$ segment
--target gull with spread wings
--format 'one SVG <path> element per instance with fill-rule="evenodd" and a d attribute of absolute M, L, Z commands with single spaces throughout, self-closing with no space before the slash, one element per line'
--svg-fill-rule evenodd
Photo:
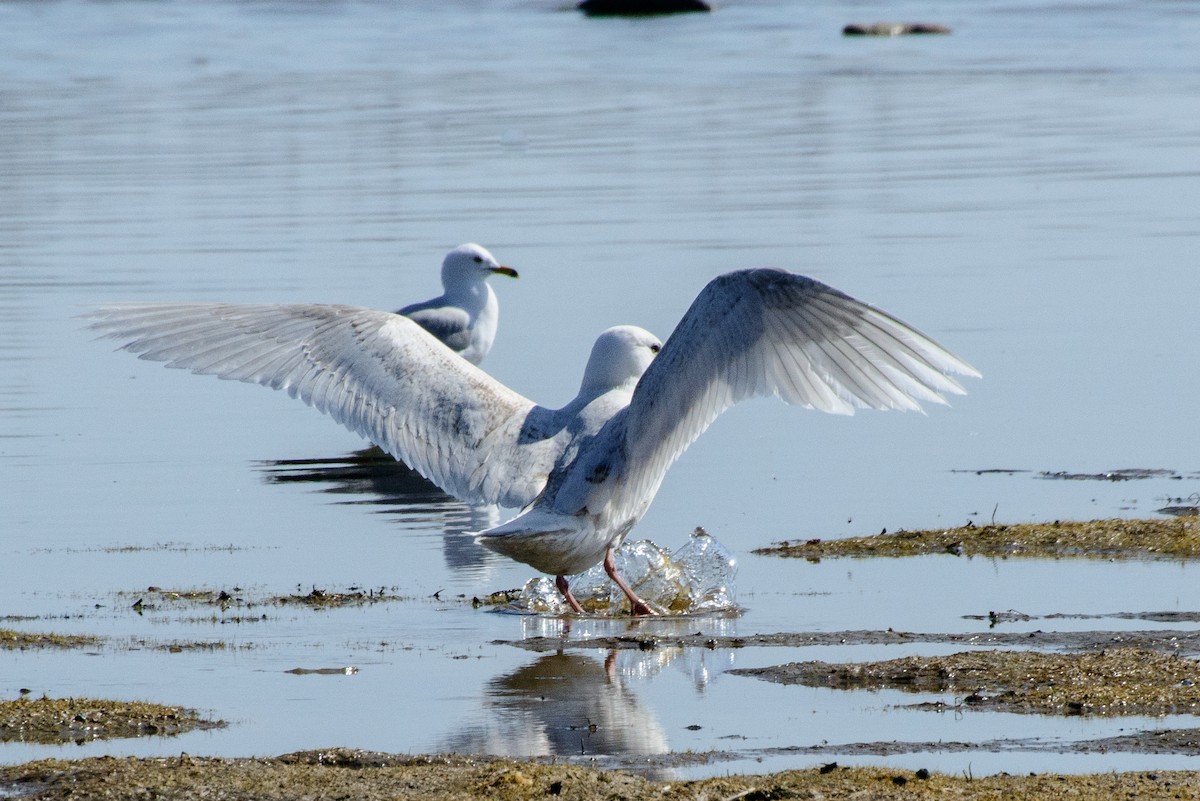
<path fill-rule="evenodd" d="M 482 545 L 556 577 L 556 585 L 574 612 L 583 613 L 565 579 L 600 562 L 628 598 L 634 615 L 654 613 L 617 573 L 612 554 L 647 510 L 672 462 L 729 406 L 749 397 L 775 395 L 792 405 L 848 415 L 858 408 L 919 410 L 921 402 L 945 403 L 943 395 L 965 393 L 952 375 L 980 376 L 975 369 L 899 319 L 809 277 L 767 268 L 734 271 L 713 279 L 700 293 L 665 344 L 638 326 L 620 326 L 603 331 L 593 346 L 577 397 L 559 410 L 540 407 L 461 358 L 405 316 L 349 306 L 156 303 L 105 306 L 92 315 L 92 327 L 142 358 L 198 373 L 285 390 L 388 451 L 462 501 L 521 509 L 516 518 L 478 534 Z"/>

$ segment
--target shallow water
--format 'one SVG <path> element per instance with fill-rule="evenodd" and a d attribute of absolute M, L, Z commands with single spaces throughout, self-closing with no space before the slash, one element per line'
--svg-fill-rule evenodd
<path fill-rule="evenodd" d="M 829 3 L 727 3 L 715 14 L 651 20 L 588 20 L 551 2 L 445 3 L 0 3 L 0 609 L 5 627 L 106 634 L 122 644 L 83 652 L 0 652 L 0 691 L 132 697 L 201 707 L 233 725 L 184 737 L 62 747 L 0 745 L 0 760 L 103 753 L 267 754 L 336 745 L 418 752 L 454 749 L 591 756 L 727 749 L 744 759 L 685 769 L 700 774 L 818 764 L 829 757 L 763 755 L 758 749 L 891 739 L 1093 738 L 1135 728 L 1190 725 L 1191 718 L 1147 721 L 938 715 L 896 709 L 897 696 L 780 687 L 722 674 L 724 668 L 796 660 L 901 656 L 901 648 L 771 649 L 647 655 L 568 652 L 557 659 L 491 643 L 561 625 L 473 609 L 469 597 L 524 584 L 530 571 L 478 550 L 465 534 L 494 518 L 419 486 L 337 464 L 364 443 L 286 396 L 163 370 L 93 341 L 73 316 L 107 300 L 339 301 L 388 308 L 435 294 L 437 263 L 448 246 L 475 239 L 522 272 L 519 282 L 495 280 L 504 318 L 486 369 L 527 396 L 555 405 L 572 397 L 593 335 L 616 322 L 638 323 L 665 336 L 707 279 L 731 268 L 771 264 L 811 274 L 912 321 L 984 372 L 949 409 L 835 419 L 762 400 L 730 411 L 676 464 L 637 533 L 673 550 L 700 524 L 741 556 L 741 617 L 642 623 L 730 633 L 881 628 L 971 632 L 987 624 L 962 617 L 1013 608 L 1030 614 L 1200 609 L 1195 565 L 934 559 L 805 563 L 751 556 L 750 549 L 776 540 L 988 521 L 1142 515 L 1199 490 L 1192 425 L 1200 346 L 1195 327 L 1200 76 L 1193 54 L 1200 21 L 1188 3 L 893 5 L 886 15 L 947 23 L 951 37 L 842 39 L 841 25 L 874 17 L 872 8 Z M 210 611 L 137 616 L 130 595 L 148 587 L 242 589 L 255 597 L 322 588 L 387 587 L 406 601 L 327 612 L 267 607 L 265 621 L 229 623 Z M 1194 767 L 1192 758 L 975 752 L 858 759 L 956 771 Z M 1129 482 L 1039 480 L 1038 471 L 1098 472 L 1133 467 L 1176 472 Z M 166 652 L 155 643 L 224 640 L 225 650 Z M 354 676 L 288 675 L 286 669 L 358 665 Z M 576 622 L 571 636 L 627 627 L 627 622 Z"/>

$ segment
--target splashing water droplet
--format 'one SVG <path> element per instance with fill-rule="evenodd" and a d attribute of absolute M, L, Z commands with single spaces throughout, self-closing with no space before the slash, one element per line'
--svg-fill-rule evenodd
<path fill-rule="evenodd" d="M 557 615 L 566 611 L 566 605 L 561 595 L 557 590 L 553 580 L 547 577 L 532 578 L 525 584 L 519 597 L 513 602 L 512 606 L 531 613 Z"/>
<path fill-rule="evenodd" d="M 614 553 L 617 569 L 638 595 L 653 606 L 669 614 L 687 614 L 737 611 L 735 580 L 737 569 L 736 560 L 728 549 L 701 528 L 697 528 L 686 543 L 672 554 L 647 540 L 626 543 Z M 586 611 L 595 614 L 628 613 L 628 602 L 604 571 L 600 564 L 570 579 L 571 591 Z M 568 610 L 551 578 L 541 577 L 529 580 L 513 606 L 517 609 L 538 614 L 560 615 Z"/>
<path fill-rule="evenodd" d="M 702 528 L 696 528 L 688 542 L 675 552 L 672 559 L 682 567 L 693 611 L 725 610 L 737 608 L 735 581 L 737 570 L 736 559 L 731 552 Z"/>

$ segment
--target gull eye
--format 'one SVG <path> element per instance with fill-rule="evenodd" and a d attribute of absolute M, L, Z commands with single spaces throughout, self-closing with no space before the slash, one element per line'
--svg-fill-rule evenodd
<path fill-rule="evenodd" d="M 654 353 L 658 353 L 661 349 L 661 345 L 657 344 L 650 344 L 650 350 Z"/>
<path fill-rule="evenodd" d="M 477 255 L 473 257 L 473 261 L 478 264 L 482 263 L 483 262 L 483 258 L 481 256 Z"/>

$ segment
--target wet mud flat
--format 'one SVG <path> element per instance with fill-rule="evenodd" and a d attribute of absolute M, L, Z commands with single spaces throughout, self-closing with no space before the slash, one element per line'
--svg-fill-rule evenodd
<path fill-rule="evenodd" d="M 889 630 L 860 630 L 764 633 L 735 636 L 711 634 L 700 631 L 690 634 L 640 634 L 636 632 L 613 636 L 602 636 L 565 640 L 555 637 L 531 637 L 519 640 L 497 640 L 494 644 L 503 644 L 539 653 L 593 649 L 650 651 L 671 648 L 705 648 L 711 650 L 729 648 L 865 645 L 939 644 L 1065 649 L 1080 651 L 1101 651 L 1116 647 L 1136 648 L 1181 655 L 1200 655 L 1200 631 L 1175 629 L 1151 630 L 1124 630 L 1003 632 L 991 631 L 974 633 L 913 632 Z"/>
<path fill-rule="evenodd" d="M 427 756 L 395 755 L 340 749 L 301 752 L 272 758 L 112 758 L 40 761 L 0 768 L 0 798 L 227 798 L 264 799 L 310 797 L 399 798 L 701 798 L 718 800 L 787 798 L 1116 798 L 1200 798 L 1200 771 L 1140 771 L 1102 775 L 954 776 L 900 768 L 849 768 L 836 764 L 839 758 L 947 752 L 1099 754 L 1116 752 L 1200 756 L 1200 727 L 1124 731 L 1118 736 L 1074 741 L 1008 738 L 982 742 L 861 742 L 784 745 L 748 750 L 685 752 L 580 760 L 564 756 L 517 761 L 466 754 Z M 884 630 L 783 632 L 734 636 L 704 631 L 701 617 L 694 633 L 664 632 L 634 621 L 618 636 L 532 637 L 491 643 L 535 652 L 757 648 L 849 645 L 956 645 L 959 653 L 856 663 L 809 661 L 729 671 L 745 680 L 853 690 L 895 689 L 926 696 L 896 707 L 936 713 L 983 714 L 999 711 L 1049 716 L 1196 716 L 1200 722 L 1200 612 L 1131 612 L 1105 615 L 1049 614 L 1037 617 L 1011 610 L 963 617 L 988 621 L 987 631 L 937 633 Z M 1099 521 L 1018 526 L 973 526 L 923 533 L 904 532 L 840 541 L 777 545 L 767 552 L 811 558 L 922 554 L 971 555 L 1188 559 L 1200 557 L 1194 520 Z M 175 734 L 190 728 L 224 725 L 175 707 L 140 710 L 125 702 L 25 697 L 0 703 L 13 740 L 47 742 Z M 120 594 L 123 606 L 137 613 L 178 617 L 197 607 L 232 614 L 289 606 L 323 609 L 407 600 L 382 588 L 298 589 L 294 595 L 257 597 L 244 591 L 149 589 Z M 684 781 L 661 781 L 646 777 L 665 769 L 739 761 L 755 756 L 818 759 L 825 765 L 796 771 Z M 0 647 L 11 649 L 120 649 L 123 640 L 0 629 Z M 1005 624 L 1041 619 L 1110 617 L 1174 625 L 1170 628 L 1075 631 L 1005 631 Z M 460 601 L 475 607 L 511 604 L 514 590 Z M 44 722 L 44 740 L 33 729 Z"/>
<path fill-rule="evenodd" d="M 34 697 L 31 689 L 21 688 L 16 699 L 0 699 L 0 743 L 17 742 L 50 744 L 154 736 L 172 736 L 196 729 L 218 728 L 226 725 L 223 721 L 206 719 L 193 709 L 148 702 L 70 697 L 64 698 Z M 94 636 L 22 631 L 0 628 L 0 650 L 83 649 L 94 650 L 113 645 L 104 638 Z M 156 647 L 179 652 L 196 648 L 199 644 L 163 643 Z M 207 647 L 224 647 L 224 642 L 216 642 Z M 0 787 L 0 798 L 6 797 Z"/>
<path fill-rule="evenodd" d="M 220 728 L 225 722 L 205 719 L 195 710 L 147 702 L 78 698 L 43 698 L 24 697 L 0 702 L 0 742 L 14 741 L 40 743 L 84 742 L 95 740 L 153 736 L 171 736 L 195 729 Z"/>
<path fill-rule="evenodd" d="M 875 535 L 824 540 L 784 541 L 756 550 L 755 554 L 814 559 L 841 557 L 896 557 L 944 554 L 966 556 L 1052 558 L 1077 557 L 1121 559 L 1155 558 L 1166 559 L 1200 559 L 1200 517 L 1189 516 L 1166 519 L 1111 519 L 1087 521 L 1056 521 L 1045 523 L 966 525 L 957 528 L 886 532 Z"/>
<path fill-rule="evenodd" d="M 262 801 L 284 801 L 298 798 L 413 799 L 495 799 L 499 801 L 557 798 L 595 801 L 602 799 L 705 799 L 711 801 L 763 801 L 767 799 L 967 799 L 1029 798 L 1033 799 L 1200 798 L 1200 773 L 1163 771 L 1079 776 L 1050 775 L 973 777 L 875 768 L 846 768 L 830 762 L 818 768 L 761 775 L 739 775 L 691 781 L 655 781 L 625 772 L 546 762 L 479 759 L 456 756 L 401 756 L 337 749 L 291 754 L 269 759 L 224 759 L 183 756 L 155 759 L 101 757 L 74 761 L 48 760 L 0 769 L 0 795 L 30 799 L 106 798 L 115 800 L 154 798 Z"/>
<path fill-rule="evenodd" d="M 340 590 L 313 587 L 306 593 L 299 589 L 295 593 L 258 598 L 248 594 L 241 587 L 234 587 L 230 590 L 188 589 L 166 589 L 151 585 L 144 591 L 119 593 L 120 599 L 137 598 L 127 605 L 140 614 L 151 611 L 170 611 L 181 606 L 209 606 L 224 611 L 231 609 L 255 610 L 261 607 L 300 606 L 315 609 L 326 609 L 401 601 L 406 599 L 385 588 L 366 588 L 355 586 Z"/>
<path fill-rule="evenodd" d="M 1033 715 L 1098 717 L 1200 715 L 1200 662 L 1193 657 L 1200 642 L 1198 633 L 1172 630 L 953 634 L 897 632 L 891 630 L 764 634 L 741 637 L 710 637 L 698 632 L 690 635 L 597 637 L 558 644 L 558 650 L 606 648 L 613 652 L 624 649 L 735 648 L 853 645 L 956 644 L 978 648 L 947 655 L 917 655 L 882 661 L 840 663 L 805 661 L 762 667 L 729 669 L 728 675 L 755 678 L 777 683 L 851 691 L 896 690 L 928 697 L 896 708 L 960 714 L 986 714 L 993 711 Z M 1200 727 L 1137 730 L 1115 737 L 1069 740 L 1003 738 L 983 742 L 915 741 L 858 742 L 765 748 L 751 756 L 808 755 L 886 756 L 909 753 L 1010 752 L 1079 754 L 1124 753 L 1200 756 Z M 554 650 L 553 638 L 533 638 L 506 644 L 537 652 Z M 711 761 L 734 758 L 733 754 L 713 752 L 705 755 Z"/>
<path fill-rule="evenodd" d="M 896 689 L 913 693 L 955 694 L 960 706 L 1028 714 L 1104 715 L 1163 715 L 1200 713 L 1200 663 L 1192 659 L 1135 648 L 1117 648 L 1096 653 L 1068 654 L 1027 651 L 970 651 L 944 656 L 912 656 L 876 662 L 845 664 L 809 661 L 762 668 L 731 669 L 730 674 L 752 676 L 779 683 L 843 689 Z M 916 705 L 942 707 L 944 702 Z"/>
<path fill-rule="evenodd" d="M 100 638 L 89 635 L 79 635 L 33 632 L 28 632 L 4 628 L 0 628 L 0 649 L 15 650 L 46 649 L 63 649 L 88 647 L 97 645 L 101 642 Z"/>

